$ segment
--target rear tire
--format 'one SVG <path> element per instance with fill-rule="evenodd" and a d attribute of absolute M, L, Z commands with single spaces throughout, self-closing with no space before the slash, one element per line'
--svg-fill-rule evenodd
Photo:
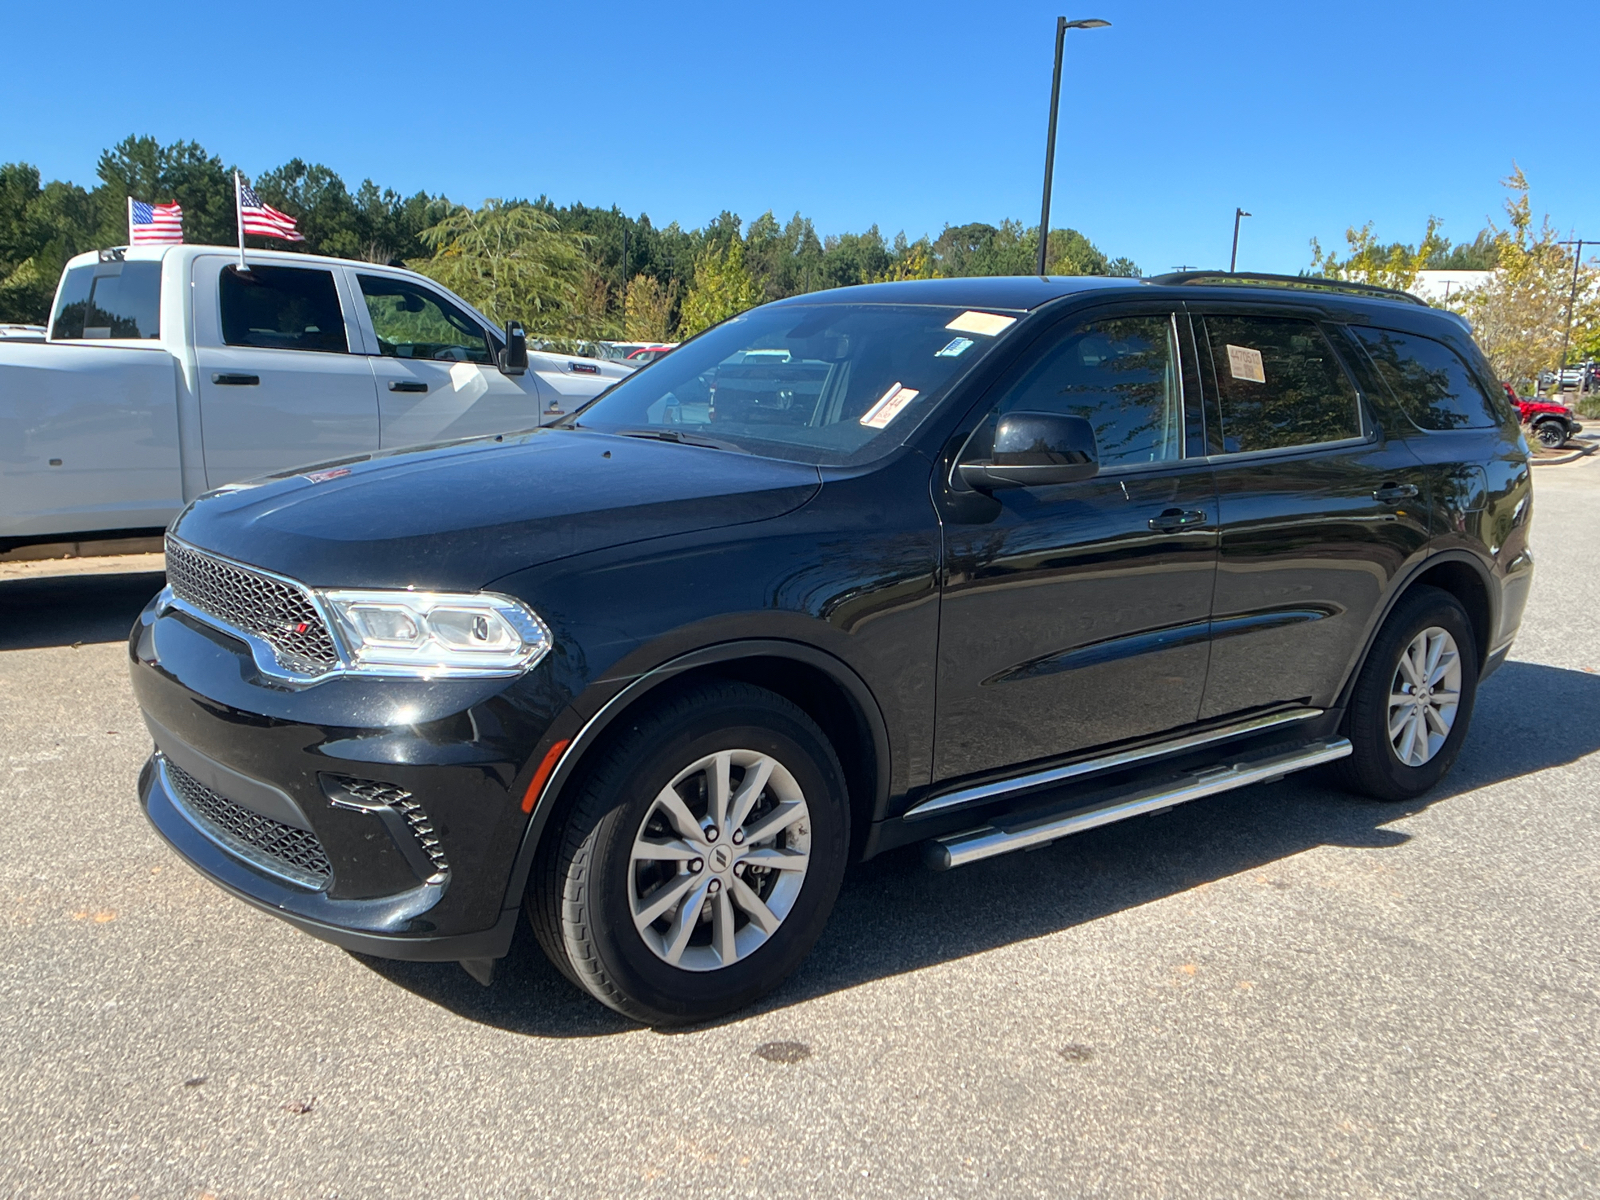
<path fill-rule="evenodd" d="M 1479 670 L 1476 641 L 1468 614 L 1454 595 L 1432 586 L 1416 586 L 1402 598 L 1377 635 L 1352 694 L 1344 728 L 1354 752 L 1333 765 L 1339 781 L 1350 791 L 1383 801 L 1410 800 L 1432 788 L 1452 767 L 1470 724 Z"/>
<path fill-rule="evenodd" d="M 824 734 L 802 709 L 770 691 L 745 683 L 723 682 L 697 686 L 638 716 L 588 772 L 564 821 L 545 838 L 524 905 L 543 949 L 563 972 L 611 1009 L 654 1026 L 708 1020 L 744 1006 L 780 985 L 809 952 L 832 909 L 846 866 L 850 827 L 847 792 L 840 763 Z"/>

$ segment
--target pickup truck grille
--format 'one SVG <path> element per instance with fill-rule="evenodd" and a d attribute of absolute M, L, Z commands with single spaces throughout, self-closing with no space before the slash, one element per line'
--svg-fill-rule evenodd
<path fill-rule="evenodd" d="M 331 865 L 317 835 L 264 816 L 237 804 L 199 782 L 168 759 L 164 761 L 165 772 L 182 805 L 218 843 L 238 856 L 302 885 L 319 890 L 327 887 L 332 877 Z"/>
<path fill-rule="evenodd" d="M 207 554 L 168 536 L 165 545 L 167 579 L 175 597 L 229 628 L 259 637 L 270 645 L 280 666 L 293 674 L 318 676 L 337 666 L 339 659 L 329 630 L 306 590 L 296 585 Z"/>

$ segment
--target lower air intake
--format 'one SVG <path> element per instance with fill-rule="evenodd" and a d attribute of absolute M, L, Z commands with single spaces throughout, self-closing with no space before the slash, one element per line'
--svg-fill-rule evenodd
<path fill-rule="evenodd" d="M 332 867 L 316 835 L 262 815 L 231 801 L 198 781 L 168 759 L 163 759 L 165 772 L 183 807 L 212 838 L 235 855 L 271 873 L 312 889 L 323 890 L 332 880 Z"/>

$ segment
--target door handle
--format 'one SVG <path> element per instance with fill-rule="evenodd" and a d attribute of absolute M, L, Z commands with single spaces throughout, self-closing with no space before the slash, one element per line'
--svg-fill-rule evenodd
<path fill-rule="evenodd" d="M 419 381 L 397 380 L 390 380 L 387 386 L 390 391 L 400 393 L 425 393 L 429 391 L 429 384 Z"/>
<path fill-rule="evenodd" d="M 1387 483 L 1374 491 L 1373 496 L 1375 500 L 1385 503 L 1395 503 L 1416 497 L 1419 493 L 1419 489 L 1415 486 L 1410 484 L 1401 484 Z"/>
<path fill-rule="evenodd" d="M 214 373 L 211 377 L 212 384 L 227 386 L 250 386 L 259 385 L 260 381 L 258 374 L 238 373 Z"/>
<path fill-rule="evenodd" d="M 1154 531 L 1173 531 L 1183 529 L 1200 527 L 1208 523 L 1208 514 L 1200 510 L 1185 510 L 1171 508 L 1148 520 L 1149 528 Z"/>

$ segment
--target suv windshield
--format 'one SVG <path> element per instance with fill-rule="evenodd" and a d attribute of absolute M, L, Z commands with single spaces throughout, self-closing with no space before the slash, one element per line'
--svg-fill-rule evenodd
<path fill-rule="evenodd" d="M 820 465 L 847 465 L 879 457 L 901 441 L 958 378 L 982 358 L 1017 319 L 1013 316 L 940 307 L 827 303 L 762 307 L 727 321 L 624 380 L 574 417 L 573 426 L 603 431 L 698 438 L 763 455 Z"/>

